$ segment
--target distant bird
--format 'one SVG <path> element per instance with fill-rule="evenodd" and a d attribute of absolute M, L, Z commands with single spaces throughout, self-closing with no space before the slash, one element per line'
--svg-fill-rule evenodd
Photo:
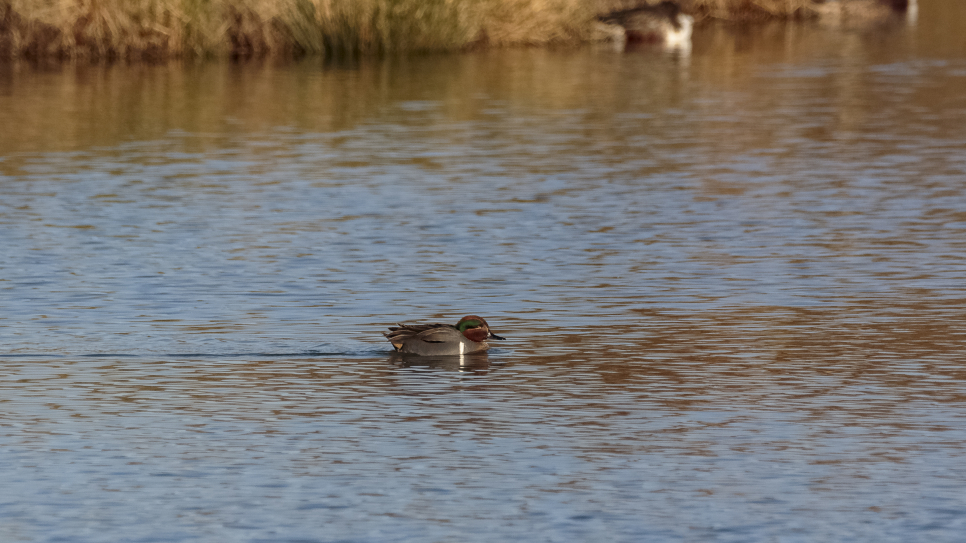
<path fill-rule="evenodd" d="M 647 4 L 632 8 L 615 11 L 597 16 L 598 21 L 610 25 L 618 26 L 623 29 L 623 36 L 627 43 L 650 43 L 689 47 L 694 20 L 690 16 L 683 14 L 678 3 L 670 0 L 665 0 L 655 4 Z"/>
<path fill-rule="evenodd" d="M 910 24 L 915 23 L 918 13 L 918 7 L 917 0 L 813 0 L 813 7 L 815 11 L 823 21 L 850 26 L 872 26 L 905 19 Z"/>

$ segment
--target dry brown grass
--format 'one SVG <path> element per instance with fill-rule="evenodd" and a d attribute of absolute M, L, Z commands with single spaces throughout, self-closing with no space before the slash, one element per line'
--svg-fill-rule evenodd
<path fill-rule="evenodd" d="M 484 43 L 497 45 L 572 42 L 590 39 L 595 14 L 615 6 L 627 7 L 646 0 L 0 0 L 0 57 L 26 57 L 158 59 L 189 56 L 259 56 L 269 54 L 348 54 L 402 51 L 454 50 Z M 681 0 L 686 10 L 699 16 L 723 18 L 782 17 L 803 16 L 811 0 Z"/>
<path fill-rule="evenodd" d="M 592 33 L 592 24 L 597 13 L 592 3 L 579 0 L 492 0 L 488 2 L 481 2 L 486 6 L 481 18 L 481 27 L 484 37 L 491 43 L 499 45 L 516 44 L 542 44 L 556 42 L 569 42 L 589 39 Z"/>
<path fill-rule="evenodd" d="M 809 18 L 815 15 L 815 0 L 676 0 L 681 6 L 683 11 L 694 16 L 699 20 L 707 18 L 743 21 L 752 20 Z M 599 13 L 635 7 L 644 2 L 654 4 L 661 0 L 592 0 L 596 10 Z"/>
<path fill-rule="evenodd" d="M 584 0 L 135 0 L 0 0 L 0 56 L 14 57 L 164 58 L 173 56 L 326 53 L 334 54 L 424 50 L 454 50 L 484 41 L 495 44 L 543 43 L 587 38 L 594 13 Z"/>
<path fill-rule="evenodd" d="M 813 0 L 686 0 L 688 11 L 699 17 L 707 17 L 730 20 L 756 20 L 780 18 L 788 19 L 799 18 L 808 18 L 814 16 Z"/>

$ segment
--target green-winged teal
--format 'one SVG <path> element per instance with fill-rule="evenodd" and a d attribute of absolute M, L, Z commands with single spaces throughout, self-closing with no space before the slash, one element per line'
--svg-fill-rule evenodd
<path fill-rule="evenodd" d="M 456 325 L 440 324 L 411 325 L 401 324 L 396 327 L 390 327 L 388 333 L 384 333 L 397 352 L 429 356 L 459 355 L 485 351 L 490 347 L 485 340 L 491 339 L 504 340 L 505 338 L 496 335 L 491 332 L 486 321 L 478 316 L 470 315 L 462 318 Z"/>

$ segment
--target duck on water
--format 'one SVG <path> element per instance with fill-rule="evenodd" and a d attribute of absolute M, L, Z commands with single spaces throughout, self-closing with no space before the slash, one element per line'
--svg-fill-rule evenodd
<path fill-rule="evenodd" d="M 630 44 L 639 43 L 661 44 L 671 47 L 690 47 L 694 19 L 690 16 L 683 14 L 678 2 L 665 0 L 654 4 L 646 3 L 635 7 L 608 12 L 597 16 L 597 20 L 605 25 L 603 33 Z"/>
<path fill-rule="evenodd" d="M 487 339 L 505 340 L 505 338 L 492 333 L 485 319 L 474 315 L 464 316 L 456 325 L 438 323 L 418 325 L 399 324 L 395 327 L 391 327 L 384 335 L 393 346 L 397 352 L 427 356 L 436 356 L 459 355 L 486 351 L 489 347 Z"/>

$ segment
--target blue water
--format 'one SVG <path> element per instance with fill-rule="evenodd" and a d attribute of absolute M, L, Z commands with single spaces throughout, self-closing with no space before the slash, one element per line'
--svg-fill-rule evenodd
<path fill-rule="evenodd" d="M 966 58 L 829 30 L 788 29 L 786 49 L 768 47 L 769 33 L 753 34 L 750 51 L 730 31 L 706 30 L 690 57 L 656 51 L 521 50 L 368 62 L 344 68 L 317 63 L 95 68 L 94 74 L 18 67 L 0 101 L 0 296 L 0 541 L 958 541 L 966 530 L 966 374 L 963 370 L 966 228 L 966 97 L 959 90 Z M 394 356 L 380 333 L 395 322 L 454 322 L 467 313 L 483 315 L 504 341 L 483 356 L 426 360 Z"/>

